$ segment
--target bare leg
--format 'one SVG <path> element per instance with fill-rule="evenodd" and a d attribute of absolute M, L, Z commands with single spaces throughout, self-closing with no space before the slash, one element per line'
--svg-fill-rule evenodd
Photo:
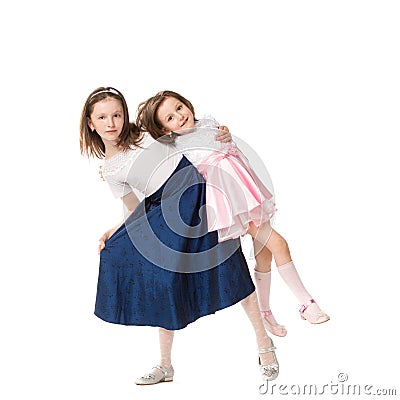
<path fill-rule="evenodd" d="M 252 222 L 249 227 L 248 233 L 253 237 L 254 243 L 254 248 L 256 256 L 259 254 L 263 257 L 263 248 L 266 247 L 272 254 L 274 258 L 275 262 L 277 266 L 285 264 L 292 261 L 290 251 L 287 243 L 285 239 L 273 229 L 271 227 L 268 223 L 264 224 L 259 227 L 255 226 Z M 260 270 L 263 272 L 269 268 L 265 269 Z"/>

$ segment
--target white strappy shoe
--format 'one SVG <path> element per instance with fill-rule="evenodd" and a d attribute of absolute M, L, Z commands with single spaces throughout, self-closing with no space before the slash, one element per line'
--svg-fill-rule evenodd
<path fill-rule="evenodd" d="M 273 342 L 271 338 L 271 346 L 267 348 L 260 348 L 259 350 L 259 354 L 272 353 L 273 353 L 274 358 L 274 362 L 272 364 L 262 365 L 261 363 L 261 359 L 259 356 L 259 363 L 261 375 L 263 380 L 267 381 L 271 381 L 277 378 L 279 374 L 279 365 L 276 356 L 275 352 L 276 348 Z"/>
<path fill-rule="evenodd" d="M 158 365 L 153 368 L 153 371 L 139 378 L 135 381 L 135 384 L 140 385 L 150 385 L 159 383 L 164 382 L 168 382 L 173 381 L 174 371 L 172 364 L 170 367 L 166 368 L 160 365 Z"/>

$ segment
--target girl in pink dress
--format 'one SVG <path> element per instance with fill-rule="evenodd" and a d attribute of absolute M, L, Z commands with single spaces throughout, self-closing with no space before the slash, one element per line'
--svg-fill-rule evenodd
<path fill-rule="evenodd" d="M 327 321 L 331 318 L 323 312 L 304 286 L 293 263 L 288 245 L 285 239 L 271 227 L 270 221 L 275 212 L 275 206 L 272 192 L 266 187 L 254 171 L 249 161 L 234 143 L 217 144 L 214 139 L 217 122 L 211 118 L 200 120 L 196 119 L 193 105 L 181 95 L 172 91 L 162 91 L 139 105 L 137 123 L 142 130 L 148 132 L 157 140 L 169 143 L 179 152 L 183 152 L 203 175 L 207 183 L 206 195 L 207 213 L 209 229 L 218 231 L 218 240 L 222 241 L 250 234 L 253 238 L 256 263 L 254 275 L 264 324 L 269 331 L 278 336 L 285 336 L 287 332 L 284 326 L 277 323 L 269 307 L 269 298 L 271 279 L 271 264 L 273 256 L 280 275 L 296 297 L 301 306 L 299 311 L 301 318 L 313 324 L 319 324 Z M 201 132 L 201 145 L 198 139 L 197 132 Z M 208 137 L 209 141 L 204 140 Z"/>

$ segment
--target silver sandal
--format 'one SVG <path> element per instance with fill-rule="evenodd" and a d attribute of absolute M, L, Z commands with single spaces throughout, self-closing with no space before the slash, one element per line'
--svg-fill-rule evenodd
<path fill-rule="evenodd" d="M 263 380 L 267 381 L 271 381 L 277 378 L 279 374 L 279 365 L 276 356 L 275 352 L 276 348 L 271 338 L 271 346 L 267 348 L 263 348 L 259 349 L 259 354 L 272 353 L 273 353 L 274 358 L 274 362 L 272 364 L 264 365 L 261 364 L 261 359 L 259 356 L 259 363 L 261 375 Z"/>
<path fill-rule="evenodd" d="M 164 382 L 168 382 L 173 381 L 174 371 L 172 364 L 170 367 L 166 368 L 160 365 L 158 365 L 153 368 L 154 369 L 158 370 L 157 371 L 146 374 L 135 381 L 135 384 L 140 385 L 150 385 L 159 383 Z"/>

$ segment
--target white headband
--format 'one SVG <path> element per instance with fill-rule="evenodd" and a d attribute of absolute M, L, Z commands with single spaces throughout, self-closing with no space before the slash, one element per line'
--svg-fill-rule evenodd
<path fill-rule="evenodd" d="M 121 97 L 120 93 L 114 89 L 110 88 L 111 89 L 107 89 L 99 91 L 95 93 L 91 96 L 89 100 L 90 100 L 95 96 L 101 93 L 111 93 L 119 96 L 120 97 Z"/>

